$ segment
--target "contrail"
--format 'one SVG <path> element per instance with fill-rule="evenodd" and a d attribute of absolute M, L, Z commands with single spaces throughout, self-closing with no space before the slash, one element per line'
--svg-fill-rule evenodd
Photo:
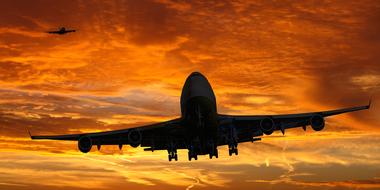
<path fill-rule="evenodd" d="M 195 180 L 195 182 L 189 185 L 186 189 L 186 190 L 190 190 L 192 188 L 196 185 L 200 183 L 200 180 L 196 177 L 191 178 Z"/>

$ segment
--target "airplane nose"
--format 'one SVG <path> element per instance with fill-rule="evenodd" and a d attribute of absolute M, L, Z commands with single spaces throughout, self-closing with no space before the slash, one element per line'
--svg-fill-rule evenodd
<path fill-rule="evenodd" d="M 216 100 L 211 86 L 205 76 L 200 73 L 201 72 L 193 72 L 187 78 L 183 87 L 181 98 L 181 102 L 185 102 L 192 97 L 201 96 L 207 97 L 212 100 Z"/>
<path fill-rule="evenodd" d="M 192 72 L 189 77 L 190 79 L 190 77 L 199 76 L 204 77 L 200 72 L 194 71 L 196 72 Z"/>
<path fill-rule="evenodd" d="M 204 88 L 208 88 L 209 84 L 209 83 L 205 76 L 203 75 L 199 72 L 193 72 L 188 76 L 187 81 L 188 85 L 185 85 L 189 88 L 194 88 L 196 86 L 203 86 Z"/>

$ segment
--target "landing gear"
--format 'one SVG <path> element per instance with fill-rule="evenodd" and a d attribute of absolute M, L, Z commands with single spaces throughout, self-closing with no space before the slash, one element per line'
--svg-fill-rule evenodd
<path fill-rule="evenodd" d="M 238 155 L 238 149 L 237 148 L 235 149 L 229 149 L 229 156 L 232 156 L 233 153 L 235 153 L 235 155 Z"/>
<path fill-rule="evenodd" d="M 209 154 L 209 158 L 212 159 L 214 155 L 216 158 L 218 158 L 218 153 L 217 146 L 214 145 L 216 144 L 212 141 L 209 141 L 208 144 Z"/>
<path fill-rule="evenodd" d="M 214 148 L 213 150 L 212 148 L 209 154 L 209 158 L 212 159 L 214 155 L 217 159 L 218 157 L 218 152 L 217 148 Z"/>
<path fill-rule="evenodd" d="M 193 160 L 192 159 L 193 157 L 196 161 L 198 159 L 197 154 L 193 154 L 189 152 L 188 157 L 189 161 Z"/>
<path fill-rule="evenodd" d="M 172 161 L 173 158 L 175 161 L 179 161 L 178 160 L 177 150 L 172 150 L 174 151 L 168 151 L 168 160 L 171 161 Z"/>
<path fill-rule="evenodd" d="M 228 143 L 229 155 L 230 156 L 232 156 L 232 154 L 238 155 L 238 148 L 237 150 L 238 142 L 238 138 L 237 134 L 236 129 L 232 124 L 229 128 L 230 132 L 229 130 L 229 136 L 227 136 L 226 143 Z"/>
<path fill-rule="evenodd" d="M 194 148 L 194 146 L 191 146 L 189 147 L 188 158 L 190 162 L 193 157 L 196 161 L 198 159 L 197 154 Z"/>
<path fill-rule="evenodd" d="M 233 152 L 235 155 L 239 155 L 238 154 L 237 144 L 233 143 L 234 144 L 229 144 L 229 156 L 232 156 Z"/>
<path fill-rule="evenodd" d="M 175 161 L 179 161 L 178 160 L 177 150 L 175 145 L 173 141 L 169 141 L 171 142 L 167 145 L 168 156 L 168 160 L 171 161 L 172 161 L 173 158 Z"/>

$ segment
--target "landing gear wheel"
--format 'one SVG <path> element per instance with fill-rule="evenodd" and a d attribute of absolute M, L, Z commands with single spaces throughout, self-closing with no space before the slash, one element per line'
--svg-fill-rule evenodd
<path fill-rule="evenodd" d="M 176 152 L 177 151 L 172 151 L 174 152 L 170 152 L 168 155 L 168 159 L 170 162 L 173 158 L 176 162 L 178 160 L 178 156 Z"/>
<path fill-rule="evenodd" d="M 197 154 L 193 153 L 189 151 L 188 156 L 189 161 L 191 161 L 191 160 L 193 157 L 196 161 L 197 159 Z"/>
<path fill-rule="evenodd" d="M 197 151 L 195 149 L 194 145 L 190 145 L 188 148 L 188 157 L 189 161 L 191 161 L 193 157 L 196 161 L 197 159 Z"/>
<path fill-rule="evenodd" d="M 229 145 L 229 156 L 232 156 L 232 154 L 238 155 L 238 152 L 237 145 Z"/>
<path fill-rule="evenodd" d="M 218 151 L 216 148 L 214 149 L 211 151 L 210 150 L 209 157 L 211 159 L 212 159 L 214 155 L 217 159 L 218 157 Z"/>

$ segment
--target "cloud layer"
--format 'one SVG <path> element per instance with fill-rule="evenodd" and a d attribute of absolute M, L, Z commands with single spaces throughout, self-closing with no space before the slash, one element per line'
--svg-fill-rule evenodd
<path fill-rule="evenodd" d="M 111 189 L 116 187 L 153 189 L 232 188 L 250 189 L 254 187 L 261 189 L 379 189 L 379 157 L 377 145 L 379 140 L 379 110 L 377 104 L 379 99 L 380 79 L 379 51 L 380 45 L 380 3 L 376 1 L 279 1 L 173 1 L 169 0 L 115 1 L 10 1 L 0 1 L 0 97 L 0 188 L 13 189 Z M 366 104 L 370 96 L 374 103 L 370 111 L 329 118 L 326 131 L 321 133 L 303 132 L 290 129 L 285 138 L 278 136 L 265 138 L 262 143 L 242 144 L 240 157 L 229 158 L 221 148 L 222 159 L 210 161 L 205 158 L 197 163 L 190 162 L 167 163 L 165 153 L 146 153 L 139 149 L 120 152 L 114 147 L 107 147 L 99 153 L 93 152 L 85 156 L 76 152 L 76 145 L 72 143 L 30 141 L 27 136 L 26 127 L 34 134 L 59 134 L 110 130 L 130 127 L 174 118 L 180 114 L 179 105 L 180 90 L 186 78 L 193 71 L 200 71 L 207 76 L 216 93 L 219 112 L 234 114 L 274 114 L 303 112 Z M 61 26 L 78 29 L 76 33 L 60 36 L 43 33 Z M 185 160 L 185 151 L 180 153 L 180 160 Z"/>

